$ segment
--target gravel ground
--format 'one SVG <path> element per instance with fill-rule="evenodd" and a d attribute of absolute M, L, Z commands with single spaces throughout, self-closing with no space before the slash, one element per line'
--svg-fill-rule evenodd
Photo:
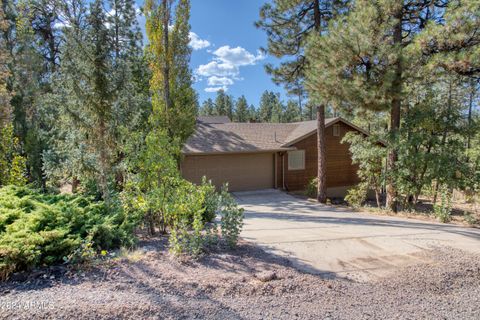
<path fill-rule="evenodd" d="M 339 278 L 327 279 L 301 272 L 293 268 L 286 259 L 269 254 L 248 243 L 242 243 L 236 250 L 228 252 L 214 252 L 196 261 L 174 261 L 166 254 L 162 241 L 152 241 L 143 244 L 143 249 L 118 258 L 109 260 L 87 270 L 70 270 L 61 266 L 32 273 L 26 278 L 21 274 L 0 285 L 0 319 L 120 319 L 304 319 L 480 319 L 480 256 L 474 256 L 461 251 L 445 248 L 424 252 L 432 262 L 404 268 L 387 278 L 361 283 Z"/>

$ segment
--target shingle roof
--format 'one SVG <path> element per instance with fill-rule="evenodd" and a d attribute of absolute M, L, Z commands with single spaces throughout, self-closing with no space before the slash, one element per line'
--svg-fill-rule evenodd
<path fill-rule="evenodd" d="M 288 145 L 316 131 L 316 120 L 292 123 L 238 123 L 226 122 L 218 123 L 212 122 L 198 121 L 195 132 L 187 141 L 182 151 L 184 154 L 201 154 L 243 152 L 274 151 L 277 150 L 287 150 L 291 149 Z M 330 118 L 325 121 L 326 125 L 336 122 L 340 118 Z"/>
<path fill-rule="evenodd" d="M 201 116 L 197 117 L 197 122 L 199 122 L 211 124 L 230 123 L 232 121 L 226 116 Z"/>

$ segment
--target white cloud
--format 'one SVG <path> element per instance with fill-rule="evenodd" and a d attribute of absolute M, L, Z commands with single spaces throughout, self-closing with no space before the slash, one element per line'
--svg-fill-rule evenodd
<path fill-rule="evenodd" d="M 198 50 L 206 48 L 210 46 L 211 45 L 209 41 L 207 40 L 201 39 L 196 33 L 192 32 L 190 32 L 189 35 L 190 41 L 189 43 L 191 47 L 195 50 Z"/>
<path fill-rule="evenodd" d="M 235 82 L 233 80 L 227 77 L 222 77 L 212 76 L 208 78 L 208 85 L 211 86 L 224 86 L 231 85 Z"/>
<path fill-rule="evenodd" d="M 222 89 L 225 91 L 229 90 L 228 89 L 228 87 L 224 86 L 219 86 L 215 87 L 208 87 L 204 89 L 204 91 L 209 92 L 216 92 Z"/>
<path fill-rule="evenodd" d="M 206 64 L 201 65 L 197 68 L 196 73 L 201 76 L 209 77 L 213 76 L 224 77 L 228 76 L 229 77 L 234 77 L 238 75 L 239 71 L 237 66 L 226 63 L 222 63 L 214 60 Z"/>
<path fill-rule="evenodd" d="M 229 45 L 221 47 L 212 53 L 217 57 L 217 59 L 224 63 L 239 66 L 253 65 L 258 61 L 263 59 L 266 57 L 260 53 L 256 56 L 245 49 L 241 47 L 231 48 Z"/>
<path fill-rule="evenodd" d="M 239 77 L 240 73 L 240 67 L 251 65 L 255 65 L 259 61 L 265 58 L 263 54 L 259 52 L 255 55 L 243 48 L 238 46 L 233 48 L 227 45 L 228 46 L 223 46 L 212 52 L 213 56 L 213 60 L 206 64 L 200 65 L 196 70 L 196 75 L 200 77 L 204 77 L 208 78 L 207 82 L 208 86 L 205 90 L 207 92 L 215 92 L 221 89 L 227 90 L 228 86 L 233 85 L 235 80 L 243 80 Z"/>

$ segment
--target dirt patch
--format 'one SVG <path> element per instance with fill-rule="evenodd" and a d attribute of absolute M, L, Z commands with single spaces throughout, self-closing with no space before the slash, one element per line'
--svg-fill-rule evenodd
<path fill-rule="evenodd" d="M 238 249 L 228 252 L 217 251 L 197 260 L 180 262 L 172 259 L 166 252 L 162 241 L 143 242 L 134 253 L 106 261 L 86 271 L 63 268 L 41 270 L 21 281 L 10 281 L 0 285 L 0 318 L 11 319 L 53 318 L 64 319 L 85 319 L 89 318 L 112 319 L 124 318 L 131 319 L 266 319 L 311 319 L 328 318 L 332 319 L 449 318 L 480 319 L 480 257 L 456 250 L 445 248 L 423 253 L 433 262 L 400 269 L 393 276 L 367 283 L 359 283 L 339 278 L 328 279 L 298 271 L 284 258 L 267 253 L 248 243 L 242 242 Z M 262 281 L 257 275 L 273 275 L 268 281 Z"/>

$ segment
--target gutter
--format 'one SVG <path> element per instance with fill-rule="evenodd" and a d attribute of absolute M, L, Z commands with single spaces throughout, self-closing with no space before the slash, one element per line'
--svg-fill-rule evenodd
<path fill-rule="evenodd" d="M 265 149 L 249 150 L 227 151 L 202 152 L 188 151 L 187 152 L 183 151 L 181 153 L 186 156 L 195 155 L 218 155 L 239 154 L 245 154 L 268 153 L 281 152 L 285 151 L 296 150 L 296 148 L 294 147 L 283 147 L 285 148 L 271 149 Z"/>

